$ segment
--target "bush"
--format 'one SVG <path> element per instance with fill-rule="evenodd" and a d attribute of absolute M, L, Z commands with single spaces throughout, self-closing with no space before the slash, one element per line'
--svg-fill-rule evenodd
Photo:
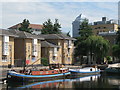
<path fill-rule="evenodd" d="M 112 64 L 112 57 L 111 56 L 107 56 L 106 58 L 109 64 Z"/>
<path fill-rule="evenodd" d="M 41 64 L 45 66 L 48 66 L 49 64 L 49 62 L 47 58 L 42 58 L 41 60 Z"/>

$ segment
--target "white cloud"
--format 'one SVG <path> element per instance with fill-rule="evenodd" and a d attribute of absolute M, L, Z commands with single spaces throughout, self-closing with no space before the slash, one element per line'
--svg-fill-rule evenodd
<path fill-rule="evenodd" d="M 58 3 L 50 2 L 52 3 L 38 2 L 4 2 L 6 3 L 2 3 L 2 15 L 0 16 L 4 16 L 2 18 L 3 22 L 2 23 L 2 28 L 7 28 L 20 22 L 22 22 L 22 20 L 26 18 L 26 19 L 30 20 L 31 23 L 40 24 L 41 24 L 49 18 L 52 19 L 53 22 L 55 18 L 59 19 L 60 22 L 62 26 L 63 31 L 66 32 L 70 31 L 72 28 L 71 29 L 72 22 L 81 12 L 86 17 L 92 21 L 100 20 L 103 15 L 107 16 L 111 18 L 115 18 L 116 16 L 116 11 L 117 13 L 116 7 L 117 9 L 116 3 L 85 3 L 80 2 L 82 3 L 74 2 L 64 2 Z M 105 5 L 105 4 L 106 4 L 106 8 Z"/>
<path fill-rule="evenodd" d="M 118 2 L 120 0 L 1 0 L 0 2 Z"/>

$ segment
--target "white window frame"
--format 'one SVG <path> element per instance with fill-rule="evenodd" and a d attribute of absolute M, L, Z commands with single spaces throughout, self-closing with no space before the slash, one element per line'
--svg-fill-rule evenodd
<path fill-rule="evenodd" d="M 8 62 L 7 57 L 8 56 L 4 55 L 2 57 L 2 62 Z M 3 59 L 3 57 L 4 57 L 4 58 Z"/>

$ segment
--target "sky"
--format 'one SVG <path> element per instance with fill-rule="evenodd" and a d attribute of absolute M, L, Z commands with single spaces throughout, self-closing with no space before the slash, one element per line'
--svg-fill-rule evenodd
<path fill-rule="evenodd" d="M 54 19 L 58 19 L 60 24 L 61 24 L 62 29 L 61 27 L 62 32 L 66 32 L 66 33 L 70 31 L 71 34 L 72 32 L 72 23 L 78 15 L 82 14 L 84 18 L 85 17 L 88 18 L 90 22 L 99 21 L 104 16 L 108 17 L 110 19 L 117 19 L 118 17 L 118 0 L 113 1 L 115 2 L 109 0 L 108 2 L 107 0 L 104 2 L 102 2 L 94 0 L 91 2 L 86 1 L 88 0 L 81 0 L 80 2 L 76 0 L 70 0 L 69 2 L 64 0 L 61 0 L 60 2 L 56 0 L 52 1 L 45 0 L 37 1 L 38 0 L 33 1 L 35 2 L 26 0 L 22 1 L 22 0 L 18 2 L 18 0 L 10 0 L 9 2 L 6 0 L 2 1 L 1 3 L 0 1 L 0 28 L 6 29 L 9 28 L 9 27 L 22 22 L 24 18 L 29 20 L 31 24 L 43 24 L 47 19 L 51 19 L 53 23 L 54 21 Z"/>

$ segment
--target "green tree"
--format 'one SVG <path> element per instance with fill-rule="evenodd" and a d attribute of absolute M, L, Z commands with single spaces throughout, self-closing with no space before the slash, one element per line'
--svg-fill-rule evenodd
<path fill-rule="evenodd" d="M 30 33 L 32 32 L 31 28 L 29 28 L 29 24 L 30 24 L 29 20 L 24 19 L 22 23 L 20 23 L 21 27 L 19 29 L 20 31 L 24 31 Z"/>
<path fill-rule="evenodd" d="M 43 23 L 43 29 L 41 31 L 42 34 L 60 34 L 61 32 L 60 27 L 61 29 L 61 26 L 58 21 L 58 19 L 55 19 L 54 25 L 51 20 L 52 19 L 49 19 Z"/>
<path fill-rule="evenodd" d="M 67 34 L 67 36 L 71 37 L 70 34 L 70 30 Z"/>
<path fill-rule="evenodd" d="M 118 44 L 114 45 L 113 44 L 112 51 L 113 56 L 119 59 L 119 63 L 120 61 L 120 45 L 116 45 Z"/>
<path fill-rule="evenodd" d="M 45 66 L 48 66 L 49 64 L 49 62 L 47 58 L 41 58 L 41 64 Z"/>
<path fill-rule="evenodd" d="M 82 57 L 87 55 L 87 51 L 85 47 L 86 47 L 86 44 L 84 42 L 88 37 L 92 35 L 92 30 L 89 24 L 88 23 L 88 19 L 84 19 L 81 23 L 79 31 L 79 35 L 81 35 L 75 39 L 77 39 L 75 42 L 75 47 L 76 45 L 75 52 L 75 57 L 81 58 L 79 59 L 82 60 Z"/>
<path fill-rule="evenodd" d="M 104 60 L 102 59 L 107 55 L 110 45 L 109 47 L 109 43 L 107 39 L 106 41 L 103 37 L 99 36 L 89 36 L 85 41 L 86 46 L 87 54 L 91 54 L 90 55 L 91 60 L 93 57 L 96 61 L 97 60 L 98 63 L 100 63 Z"/>
<path fill-rule="evenodd" d="M 104 60 L 102 59 L 106 56 L 109 49 L 109 42 L 102 37 L 100 36 L 89 36 L 86 40 L 79 42 L 81 44 L 78 44 L 75 50 L 75 54 L 78 56 L 83 55 L 84 57 L 84 55 L 90 58 L 87 58 L 90 60 L 88 60 L 90 63 L 94 61 L 94 63 L 98 62 L 96 63 L 102 63 L 100 62 Z"/>
<path fill-rule="evenodd" d="M 53 26 L 54 27 L 53 32 L 56 34 L 60 34 L 61 32 L 60 27 L 61 29 L 61 26 L 58 21 L 58 19 L 55 19 L 55 22 Z"/>
<path fill-rule="evenodd" d="M 82 23 L 80 25 L 79 33 L 80 37 L 86 38 L 90 36 L 91 34 L 92 36 L 92 29 L 88 22 L 88 19 L 84 19 Z"/>
<path fill-rule="evenodd" d="M 116 45 L 117 43 L 120 47 L 120 27 L 118 27 L 117 35 L 116 40 Z"/>
<path fill-rule="evenodd" d="M 118 27 L 117 35 L 116 40 L 116 44 L 114 46 L 113 44 L 112 51 L 113 56 L 119 59 L 119 63 L 120 61 L 120 27 Z"/>
<path fill-rule="evenodd" d="M 80 45 L 82 41 L 86 40 L 89 36 L 93 35 L 92 29 L 90 25 L 88 23 L 88 19 L 85 18 L 81 23 L 79 31 L 79 35 L 81 35 L 75 39 L 78 39 L 75 41 L 75 45 L 79 44 Z"/>
<path fill-rule="evenodd" d="M 110 56 L 106 56 L 107 61 L 108 63 L 112 63 L 112 57 Z"/>

